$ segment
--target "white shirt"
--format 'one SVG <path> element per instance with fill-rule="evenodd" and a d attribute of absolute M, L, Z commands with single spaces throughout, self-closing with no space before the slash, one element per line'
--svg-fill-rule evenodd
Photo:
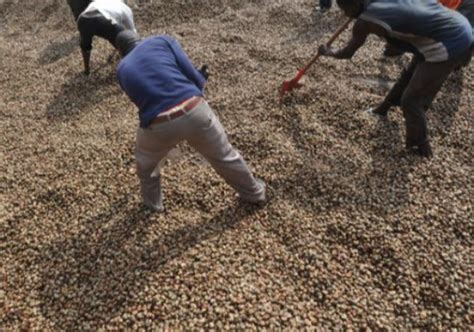
<path fill-rule="evenodd" d="M 89 5 L 80 15 L 79 18 L 82 17 L 91 18 L 100 15 L 110 20 L 114 24 L 119 24 L 130 30 L 136 31 L 133 18 L 133 13 L 130 7 L 129 7 L 121 0 L 93 0 Z"/>

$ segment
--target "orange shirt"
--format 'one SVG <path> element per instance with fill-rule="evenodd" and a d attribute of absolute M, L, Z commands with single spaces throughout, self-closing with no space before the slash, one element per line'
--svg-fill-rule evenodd
<path fill-rule="evenodd" d="M 438 0 L 442 5 L 446 7 L 454 10 L 458 8 L 462 1 L 463 0 Z"/>

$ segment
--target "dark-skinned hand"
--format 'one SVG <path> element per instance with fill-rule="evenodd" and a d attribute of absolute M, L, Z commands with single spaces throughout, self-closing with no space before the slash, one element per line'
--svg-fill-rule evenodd
<path fill-rule="evenodd" d="M 208 80 L 210 75 L 208 69 L 208 65 L 203 65 L 199 71 L 206 80 L 206 81 Z"/>
<path fill-rule="evenodd" d="M 332 55 L 332 51 L 331 48 L 325 45 L 320 45 L 318 49 L 318 54 L 321 56 L 330 56 Z"/>

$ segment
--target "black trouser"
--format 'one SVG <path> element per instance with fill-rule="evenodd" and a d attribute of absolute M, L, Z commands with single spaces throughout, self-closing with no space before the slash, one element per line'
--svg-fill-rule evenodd
<path fill-rule="evenodd" d="M 466 65 L 470 60 L 471 50 L 467 49 L 462 55 L 447 61 L 436 63 L 427 62 L 415 56 L 407 68 L 402 73 L 400 77 L 387 96 L 386 95 L 385 101 L 397 106 L 401 106 L 406 123 L 406 143 L 410 146 L 416 146 L 424 143 L 428 140 L 425 112 L 429 107 L 440 89 L 452 71 L 462 65 Z"/>
<path fill-rule="evenodd" d="M 319 3 L 321 8 L 331 8 L 332 4 L 332 0 L 320 0 Z"/>

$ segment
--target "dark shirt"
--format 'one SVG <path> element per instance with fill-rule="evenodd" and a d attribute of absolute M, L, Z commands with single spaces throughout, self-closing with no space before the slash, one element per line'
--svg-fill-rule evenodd
<path fill-rule="evenodd" d="M 171 108 L 194 96 L 203 96 L 203 91 L 206 81 L 202 74 L 194 67 L 186 54 L 176 40 L 169 36 L 162 35 L 148 38 L 142 41 L 128 54 L 122 59 L 117 68 L 117 77 L 122 88 L 139 110 L 140 126 L 147 127 L 158 114 Z"/>
<path fill-rule="evenodd" d="M 92 0 L 67 0 L 67 1 L 76 21 L 81 13 L 86 9 Z"/>
<path fill-rule="evenodd" d="M 371 0 L 359 18 L 377 25 L 386 30 L 388 37 L 410 44 L 429 62 L 442 62 L 457 57 L 470 47 L 473 41 L 472 28 L 467 19 L 455 11 L 447 9 L 435 0 Z"/>
<path fill-rule="evenodd" d="M 430 62 L 440 62 L 455 58 L 471 47 L 473 39 L 472 28 L 466 18 L 454 11 L 445 8 L 434 0 L 371 0 L 354 25 L 352 39 L 346 47 L 334 54 L 339 58 L 350 58 L 364 43 L 369 34 L 375 34 L 384 38 L 402 50 L 410 51 Z"/>
<path fill-rule="evenodd" d="M 88 6 L 83 11 L 79 16 L 77 21 L 79 30 L 81 35 L 81 47 L 83 51 L 90 51 L 92 47 L 92 40 L 94 35 L 104 38 L 114 45 L 117 34 L 125 29 L 135 30 L 132 9 L 126 5 L 123 0 L 95 0 L 90 2 Z"/>
<path fill-rule="evenodd" d="M 90 51 L 92 48 L 92 41 L 94 36 L 98 36 L 103 38 L 107 40 L 115 47 L 115 42 L 116 36 L 122 31 L 126 29 L 121 25 L 112 23 L 110 20 L 102 16 L 86 17 L 80 16 L 78 20 L 78 28 L 80 33 L 81 39 L 80 44 L 82 51 Z"/>

